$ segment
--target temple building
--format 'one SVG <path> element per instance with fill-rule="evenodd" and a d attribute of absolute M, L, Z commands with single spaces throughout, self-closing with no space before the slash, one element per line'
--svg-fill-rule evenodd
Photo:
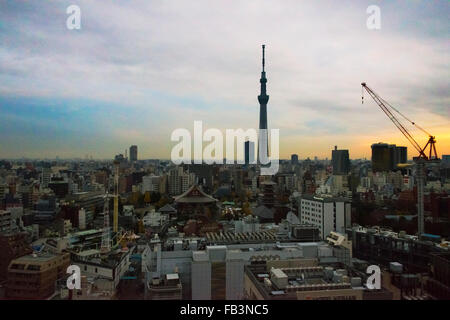
<path fill-rule="evenodd" d="M 190 217 L 199 216 L 205 216 L 211 218 L 216 211 L 216 203 L 218 200 L 202 191 L 201 187 L 194 183 L 187 191 L 180 195 L 174 198 L 176 204 L 178 215 L 186 215 Z"/>

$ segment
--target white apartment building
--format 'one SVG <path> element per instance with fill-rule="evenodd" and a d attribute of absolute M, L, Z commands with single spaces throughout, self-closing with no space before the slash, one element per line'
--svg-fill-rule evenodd
<path fill-rule="evenodd" d="M 334 231 L 341 233 L 345 233 L 345 229 L 351 226 L 351 203 L 342 198 L 338 198 L 322 196 L 303 195 L 300 199 L 300 222 L 313 225 L 319 227 L 319 233 L 322 238 Z"/>
<path fill-rule="evenodd" d="M 179 167 L 174 168 L 169 171 L 169 193 L 172 195 L 177 195 L 181 194 L 189 189 L 195 182 L 195 174 L 188 171 L 185 172 L 181 166 L 177 166 Z"/>

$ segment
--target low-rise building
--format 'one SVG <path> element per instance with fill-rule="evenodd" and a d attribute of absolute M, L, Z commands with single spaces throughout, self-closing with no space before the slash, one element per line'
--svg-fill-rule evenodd
<path fill-rule="evenodd" d="M 70 264 L 70 257 L 69 253 L 53 254 L 47 253 L 38 253 L 22 256 L 11 261 L 8 268 L 8 277 L 6 293 L 8 298 L 19 299 L 45 299 L 51 297 L 55 292 L 57 280 L 65 276 L 67 268 Z"/>
<path fill-rule="evenodd" d="M 378 289 L 369 289 L 363 283 L 361 274 L 355 270 L 339 264 L 321 265 L 317 261 L 301 260 L 283 261 L 272 261 L 264 263 L 254 263 L 245 267 L 244 290 L 246 299 L 257 300 L 370 300 L 375 299 L 388 300 L 392 300 L 392 293 L 384 288 Z"/>

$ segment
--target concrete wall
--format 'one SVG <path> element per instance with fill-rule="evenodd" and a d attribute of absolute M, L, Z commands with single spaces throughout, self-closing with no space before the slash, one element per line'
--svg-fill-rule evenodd
<path fill-rule="evenodd" d="M 328 203 L 324 203 L 323 223 L 323 227 L 321 236 L 324 240 L 328 234 L 332 231 L 334 231 L 334 204 L 331 202 Z"/>
<path fill-rule="evenodd" d="M 235 260 L 231 261 L 226 261 L 226 300 L 239 300 L 243 299 L 244 291 L 244 261 L 240 260 Z"/>
<path fill-rule="evenodd" d="M 208 261 L 193 261 L 191 270 L 192 286 L 192 300 L 211 300 L 211 263 Z"/>

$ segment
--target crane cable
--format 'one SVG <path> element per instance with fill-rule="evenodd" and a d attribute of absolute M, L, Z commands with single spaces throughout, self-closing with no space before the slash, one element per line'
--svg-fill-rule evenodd
<path fill-rule="evenodd" d="M 400 112 L 399 110 L 394 107 L 388 102 L 381 97 L 377 95 L 378 98 L 386 105 L 387 105 L 401 116 L 407 121 L 411 123 L 414 126 L 426 134 L 431 137 L 432 135 L 420 126 Z M 362 105 L 364 102 L 364 86 L 361 87 L 362 91 Z"/>
<path fill-rule="evenodd" d="M 424 129 L 418 125 L 413 121 L 408 118 L 398 110 L 390 104 L 387 101 L 380 97 L 381 100 L 400 115 L 409 122 L 417 128 L 428 135 L 429 136 L 431 136 L 431 134 Z"/>

